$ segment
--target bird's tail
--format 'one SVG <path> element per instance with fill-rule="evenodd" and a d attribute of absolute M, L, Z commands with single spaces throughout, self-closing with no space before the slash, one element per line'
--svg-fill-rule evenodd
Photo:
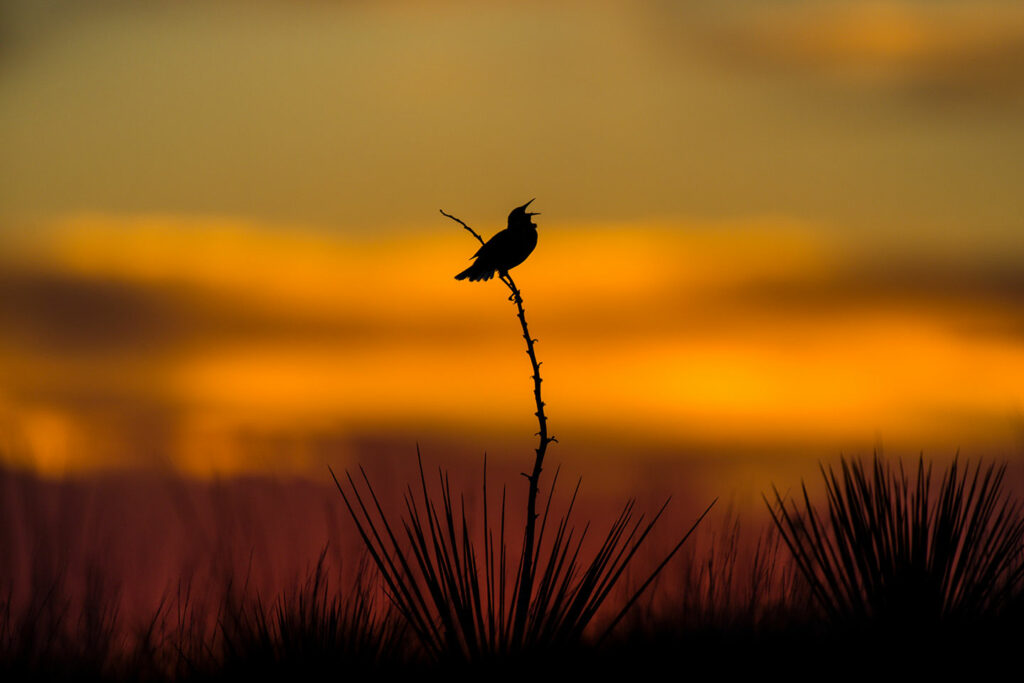
<path fill-rule="evenodd" d="M 493 277 L 495 272 L 493 267 L 489 268 L 478 261 L 473 263 L 470 267 L 455 276 L 455 280 L 463 280 L 468 278 L 471 281 L 487 281 Z"/>

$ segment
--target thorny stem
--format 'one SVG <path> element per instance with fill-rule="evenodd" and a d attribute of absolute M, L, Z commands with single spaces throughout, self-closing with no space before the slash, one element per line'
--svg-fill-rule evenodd
<path fill-rule="evenodd" d="M 511 292 L 509 300 L 515 303 L 533 372 L 534 394 L 539 430 L 537 434 L 539 439 L 532 473 L 528 475 L 524 473 L 529 483 L 525 532 L 522 560 L 522 567 L 515 608 L 515 621 L 513 627 L 513 642 L 521 642 L 525 629 L 532 592 L 535 569 L 534 564 L 535 527 L 538 515 L 536 510 L 540 476 L 546 451 L 549 444 L 558 440 L 548 434 L 546 417 L 541 392 L 540 363 L 537 359 L 535 348 L 536 340 L 529 333 L 521 294 L 508 272 L 501 272 L 498 276 Z M 468 231 L 483 245 L 484 241 L 479 234 L 463 221 L 441 210 L 441 214 L 458 223 Z"/>

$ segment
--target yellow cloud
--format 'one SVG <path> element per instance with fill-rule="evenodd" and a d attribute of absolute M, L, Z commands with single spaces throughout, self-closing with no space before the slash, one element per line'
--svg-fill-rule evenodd
<path fill-rule="evenodd" d="M 765 3 L 740 16 L 721 23 L 718 45 L 733 54 L 756 60 L 761 65 L 769 64 L 814 72 L 869 84 L 902 84 L 918 86 L 1017 92 L 1024 78 L 1024 8 L 1017 2 L 918 2 L 870 1 L 779 4 Z"/>

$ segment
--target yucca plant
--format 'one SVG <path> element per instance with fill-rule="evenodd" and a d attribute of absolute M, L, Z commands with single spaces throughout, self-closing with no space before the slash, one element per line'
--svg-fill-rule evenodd
<path fill-rule="evenodd" d="M 827 512 L 819 513 L 802 482 L 802 502 L 788 501 L 773 486 L 774 502 L 765 497 L 772 518 L 817 603 L 828 617 L 846 622 L 869 619 L 896 624 L 939 624 L 990 616 L 1019 591 L 1024 580 L 1024 516 L 1019 505 L 1004 488 L 1006 465 L 951 462 L 934 490 L 932 465 L 919 458 L 915 475 L 909 476 L 901 461 L 895 466 L 876 455 L 869 466 L 860 460 L 841 459 L 839 471 L 821 466 L 826 492 Z"/>
<path fill-rule="evenodd" d="M 510 545 L 504 487 L 496 520 L 488 511 L 488 487 L 484 468 L 482 523 L 478 538 L 472 532 L 464 496 L 456 504 L 448 475 L 439 469 L 437 491 L 430 491 L 420 458 L 418 493 L 409 485 L 404 494 L 405 513 L 398 526 L 390 522 L 363 468 L 359 468 L 360 486 L 350 474 L 346 476 L 347 487 L 334 479 L 362 538 L 385 583 L 390 598 L 411 627 L 428 656 L 440 660 L 487 661 L 511 655 L 545 654 L 577 643 L 668 505 L 668 500 L 650 519 L 635 512 L 636 500 L 627 501 L 592 554 L 583 552 L 590 525 L 577 532 L 570 520 L 580 486 L 578 481 L 563 515 L 553 523 L 551 509 L 558 473 L 546 499 L 530 564 L 538 572 L 527 601 L 520 598 L 527 546 L 524 540 L 517 553 Z M 648 580 L 635 590 L 604 630 L 606 635 L 711 509 L 709 505 Z M 549 543 L 544 543 L 547 532 L 554 533 Z"/>
<path fill-rule="evenodd" d="M 506 533 L 506 491 L 503 487 L 496 523 L 489 513 L 485 458 L 482 527 L 478 540 L 471 533 L 463 496 L 456 506 L 448 475 L 438 470 L 439 488 L 435 493 L 429 489 L 418 447 L 419 495 L 408 485 L 404 497 L 405 513 L 398 525 L 389 519 L 362 466 L 358 480 L 346 472 L 346 487 L 330 472 L 362 539 L 386 585 L 389 596 L 416 635 L 421 646 L 434 659 L 455 659 L 475 662 L 512 655 L 545 653 L 578 642 L 664 511 L 668 500 L 649 521 L 635 512 L 636 500 L 627 501 L 591 556 L 584 547 L 590 524 L 578 533 L 570 521 L 579 488 L 578 482 L 563 516 L 548 525 L 557 476 L 553 478 L 542 514 L 538 513 L 541 477 L 547 447 L 557 440 L 549 434 L 534 339 L 529 332 L 521 293 L 506 271 L 498 275 L 511 294 L 531 365 L 539 440 L 530 474 L 524 474 L 528 483 L 521 547 L 515 552 Z M 710 504 L 658 567 L 625 604 L 606 629 L 606 635 L 676 553 L 710 509 Z M 482 237 L 460 219 L 440 211 L 468 231 L 483 245 Z M 551 527 L 554 535 L 546 545 L 543 538 Z"/>

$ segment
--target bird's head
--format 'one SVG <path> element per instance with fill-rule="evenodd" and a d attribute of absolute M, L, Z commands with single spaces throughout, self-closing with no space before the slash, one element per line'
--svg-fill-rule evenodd
<path fill-rule="evenodd" d="M 532 216 L 541 215 L 538 213 L 527 212 L 527 208 L 535 199 L 531 199 L 530 201 L 523 205 L 512 210 L 508 217 L 508 228 L 522 228 L 529 227 L 534 229 L 538 226 L 532 221 Z"/>

